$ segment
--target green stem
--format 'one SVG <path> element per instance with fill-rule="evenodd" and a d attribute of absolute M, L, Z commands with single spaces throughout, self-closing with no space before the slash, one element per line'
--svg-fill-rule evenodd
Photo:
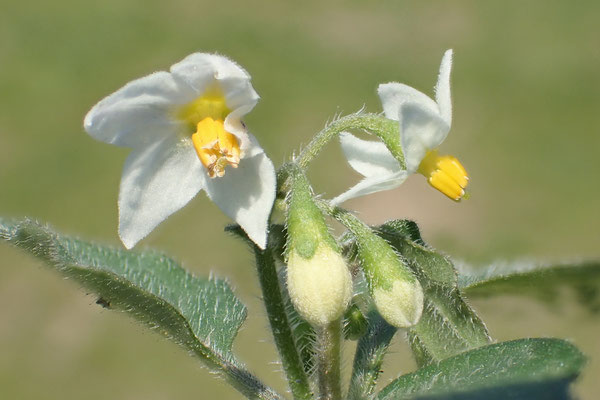
<path fill-rule="evenodd" d="M 381 367 L 385 356 L 392 338 L 398 329 L 386 323 L 380 315 L 373 309 L 368 317 L 369 325 L 367 333 L 358 341 L 347 400 L 361 400 L 371 398 L 375 389 L 378 378 L 381 372 Z"/>
<path fill-rule="evenodd" d="M 372 133 L 380 137 L 401 164 L 402 168 L 405 168 L 403 154 L 401 150 L 398 122 L 386 118 L 379 114 L 368 114 L 356 113 L 338 119 L 329 124 L 320 132 L 316 135 L 313 139 L 302 151 L 295 161 L 302 169 L 306 169 L 310 163 L 327 143 L 342 132 L 348 130 L 357 129 Z"/>
<path fill-rule="evenodd" d="M 341 386 L 340 360 L 341 320 L 337 320 L 325 327 L 319 328 L 315 328 L 317 344 L 317 367 L 319 394 L 319 400 L 338 400 L 342 399 Z"/>
<path fill-rule="evenodd" d="M 325 213 L 335 219 L 347 228 L 354 236 L 366 238 L 367 239 L 373 235 L 371 228 L 350 212 L 340 207 L 333 206 L 327 201 L 320 199 L 315 199 L 315 202 L 320 209 Z"/>
<path fill-rule="evenodd" d="M 360 112 L 337 119 L 329 124 L 314 137 L 311 141 L 301 152 L 294 162 L 300 169 L 306 170 L 309 165 L 320 152 L 326 144 L 342 132 L 350 130 L 361 130 L 378 136 L 384 143 L 392 154 L 398 161 L 401 168 L 405 169 L 405 163 L 401 145 L 398 122 L 393 120 L 388 119 L 379 114 L 360 113 Z M 289 190 L 290 163 L 283 165 L 278 171 L 277 175 L 278 185 L 278 198 L 283 198 Z"/>
<path fill-rule="evenodd" d="M 287 315 L 274 260 L 272 249 L 268 247 L 264 251 L 254 245 L 258 273 L 265 305 L 275 342 L 281 356 L 282 364 L 290 386 L 291 391 L 295 399 L 312 399 L 313 397 L 300 355 L 294 339 L 290 322 Z"/>

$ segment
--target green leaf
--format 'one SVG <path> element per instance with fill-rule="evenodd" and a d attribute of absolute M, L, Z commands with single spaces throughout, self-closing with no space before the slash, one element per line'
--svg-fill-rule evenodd
<path fill-rule="evenodd" d="M 419 366 L 439 361 L 462 352 L 488 344 L 491 340 L 483 323 L 463 298 L 457 284 L 456 272 L 451 261 L 425 244 L 415 223 L 411 221 L 395 220 L 376 227 L 375 231 L 392 245 L 406 260 L 408 265 L 419 279 L 425 294 L 423 313 L 418 324 L 408 329 L 408 338 Z"/>
<path fill-rule="evenodd" d="M 57 271 L 99 296 L 97 303 L 105 307 L 126 312 L 152 329 L 174 341 L 202 360 L 212 370 L 219 373 L 237 389 L 249 398 L 275 399 L 280 397 L 248 372 L 235 358 L 231 349 L 233 341 L 246 316 L 246 308 L 235 296 L 227 283 L 223 280 L 212 278 L 207 279 L 194 277 L 172 260 L 156 252 L 135 252 L 101 246 L 59 235 L 48 228 L 31 221 L 9 221 L 0 219 L 0 238 L 40 258 Z"/>
<path fill-rule="evenodd" d="M 495 296 L 500 295 L 516 295 L 532 297 L 554 306 L 561 298 L 562 288 L 569 288 L 573 290 L 579 303 L 593 313 L 600 313 L 600 261 L 589 261 L 584 263 L 552 265 L 545 266 L 522 263 L 500 266 L 498 265 L 479 270 L 475 270 L 459 277 L 459 284 L 463 287 L 463 291 L 471 298 Z"/>
<path fill-rule="evenodd" d="M 540 399 L 548 400 L 569 398 L 568 385 L 577 377 L 585 362 L 585 358 L 577 348 L 565 341 L 558 339 L 521 339 L 486 346 L 460 354 L 420 369 L 415 372 L 401 376 L 385 387 L 378 395 L 377 400 L 408 399 Z"/>

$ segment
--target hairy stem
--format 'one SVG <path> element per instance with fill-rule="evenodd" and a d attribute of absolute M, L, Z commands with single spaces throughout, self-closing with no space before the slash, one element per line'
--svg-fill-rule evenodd
<path fill-rule="evenodd" d="M 321 211 L 335 219 L 349 230 L 355 236 L 367 236 L 372 234 L 371 228 L 350 212 L 340 207 L 332 206 L 327 200 L 315 199 L 315 202 Z"/>
<path fill-rule="evenodd" d="M 404 159 L 401 151 L 395 151 L 392 149 L 399 149 L 398 122 L 386 118 L 379 114 L 355 113 L 336 120 L 329 124 L 313 138 L 313 139 L 302 151 L 295 161 L 302 169 L 306 169 L 310 163 L 327 143 L 342 132 L 348 130 L 356 129 L 365 131 L 379 136 L 402 165 L 404 167 Z"/>
<path fill-rule="evenodd" d="M 368 317 L 369 325 L 367 333 L 358 341 L 353 367 L 349 391 L 347 398 L 349 400 L 362 400 L 372 397 L 379 376 L 381 372 L 381 367 L 392 338 L 398 329 L 386 323 L 380 315 L 373 309 Z"/>
<path fill-rule="evenodd" d="M 328 142 L 344 131 L 355 130 L 359 130 L 376 135 L 382 140 L 392 154 L 400 164 L 401 168 L 405 168 L 405 163 L 401 145 L 398 122 L 393 120 L 388 119 L 379 114 L 365 113 L 358 112 L 338 119 L 330 123 L 314 137 L 308 145 L 303 149 L 298 157 L 292 163 L 304 171 Z M 290 163 L 282 166 L 278 171 L 277 177 L 278 183 L 278 198 L 283 198 L 289 190 Z"/>
<path fill-rule="evenodd" d="M 319 328 L 315 328 L 317 344 L 317 367 L 319 394 L 319 400 L 338 400 L 342 399 L 341 386 L 340 360 L 341 320 L 337 320 L 325 327 Z"/>
<path fill-rule="evenodd" d="M 291 324 L 286 313 L 284 300 L 282 295 L 277 273 L 274 258 L 271 249 L 262 250 L 254 245 L 258 273 L 265 305 L 275 342 L 281 356 L 282 364 L 288 380 L 291 391 L 295 399 L 313 399 L 309 384 L 308 378 L 305 372 L 299 351 L 294 340 Z"/>

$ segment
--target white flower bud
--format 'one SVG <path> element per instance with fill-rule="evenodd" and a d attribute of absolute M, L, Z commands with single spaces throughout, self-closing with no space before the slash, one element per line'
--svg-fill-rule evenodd
<path fill-rule="evenodd" d="M 388 323 L 399 328 L 405 328 L 415 325 L 419 322 L 422 313 L 424 297 L 423 290 L 418 280 L 402 256 L 385 240 L 374 232 L 367 226 L 362 223 L 352 224 L 352 232 L 355 236 L 357 247 L 356 256 L 364 272 L 371 296 L 379 313 Z"/>
<path fill-rule="evenodd" d="M 401 328 L 409 327 L 415 325 L 419 320 L 421 316 L 423 307 L 423 292 L 421 286 L 417 280 L 395 280 L 389 290 L 379 287 L 374 288 L 372 296 L 379 312 L 386 321 L 392 325 Z"/>
<path fill-rule="evenodd" d="M 351 275 L 341 254 L 331 248 L 327 242 L 321 241 L 311 258 L 304 258 L 297 252 L 292 250 L 289 256 L 287 271 L 287 283 L 290 296 L 295 308 L 303 318 L 314 326 L 323 327 L 340 318 L 348 306 L 352 293 L 352 280 Z"/>

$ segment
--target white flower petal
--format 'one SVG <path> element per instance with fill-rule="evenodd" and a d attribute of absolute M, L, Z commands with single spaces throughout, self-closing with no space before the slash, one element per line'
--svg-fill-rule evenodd
<path fill-rule="evenodd" d="M 170 71 L 175 80 L 183 83 L 194 92 L 194 97 L 198 97 L 205 93 L 216 80 L 219 73 L 216 68 L 214 60 L 220 56 L 203 53 L 193 53 L 185 58 L 181 61 L 171 66 Z"/>
<path fill-rule="evenodd" d="M 128 147 L 140 147 L 159 141 L 177 132 L 181 127 L 178 121 L 172 119 L 170 113 L 173 104 L 184 102 L 191 96 L 188 89 L 174 80 L 170 73 L 164 72 L 158 72 L 128 83 L 119 90 L 103 99 L 90 110 L 84 119 L 84 128 L 93 138 L 108 143 Z"/>
<path fill-rule="evenodd" d="M 173 137 L 143 148 L 135 149 L 127 158 L 124 168 L 121 182 L 119 198 L 119 234 L 126 248 L 132 248 L 136 243 L 147 235 L 159 224 L 169 216 L 187 204 L 205 184 L 206 173 L 190 143 Z"/>
<path fill-rule="evenodd" d="M 242 159 L 237 169 L 227 168 L 225 176 L 207 180 L 205 189 L 210 199 L 227 215 L 236 221 L 256 244 L 262 249 L 266 247 L 268 227 L 268 220 L 275 197 L 276 178 L 274 166 L 263 151 L 253 157 Z"/>
<path fill-rule="evenodd" d="M 405 103 L 401 105 L 399 114 L 400 130 L 403 151 L 408 172 L 415 173 L 427 151 L 434 149 L 444 140 L 448 133 L 450 126 L 443 120 L 439 114 L 421 105 L 421 103 Z"/>
<path fill-rule="evenodd" d="M 452 57 L 453 53 L 451 49 L 446 51 L 442 59 L 439 72 L 438 79 L 435 89 L 436 101 L 439 107 L 440 114 L 449 126 L 451 126 L 452 118 L 451 90 L 450 87 L 450 77 L 452 62 Z"/>
<path fill-rule="evenodd" d="M 246 130 L 246 134 L 248 138 L 248 145 L 246 149 L 244 149 L 243 157 L 241 158 L 250 158 L 262 153 L 264 153 L 264 150 L 263 150 L 255 136 L 250 133 Z"/>
<path fill-rule="evenodd" d="M 384 111 L 386 117 L 393 120 L 398 120 L 398 113 L 401 105 L 406 102 L 411 102 L 420 104 L 425 108 L 437 113 L 439 112 L 438 105 L 429 97 L 423 93 L 411 87 L 401 83 L 391 82 L 392 83 L 380 84 L 378 88 L 378 94 L 381 100 Z"/>
<path fill-rule="evenodd" d="M 362 140 L 346 132 L 340 133 L 340 142 L 345 155 L 351 167 L 364 176 L 370 177 L 388 174 L 392 174 L 400 170 L 400 166 L 398 162 L 389 151 L 383 142 Z"/>
<path fill-rule="evenodd" d="M 233 61 L 223 56 L 213 54 L 199 53 L 195 53 L 188 56 L 180 62 L 172 66 L 170 71 L 175 78 L 184 82 L 195 91 L 197 96 L 200 96 L 215 83 L 219 86 L 225 97 L 227 106 L 230 110 L 235 111 L 241 107 L 246 109 L 244 114 L 250 111 L 258 101 L 259 97 L 250 83 L 250 76 L 243 68 Z"/>
<path fill-rule="evenodd" d="M 252 135 L 248 133 L 246 126 L 241 120 L 241 117 L 247 113 L 254 105 L 246 107 L 241 107 L 229 113 L 225 119 L 224 124 L 225 130 L 231 133 L 237 137 L 239 141 L 241 152 L 246 156 L 254 155 L 255 144 L 258 144 L 255 138 L 253 139 Z"/>
<path fill-rule="evenodd" d="M 346 201 L 352 198 L 358 197 L 381 191 L 388 190 L 398 187 L 405 181 L 408 176 L 408 171 L 400 170 L 392 174 L 367 177 L 351 188 L 347 191 L 338 196 L 331 201 L 332 205 L 336 205 Z"/>

